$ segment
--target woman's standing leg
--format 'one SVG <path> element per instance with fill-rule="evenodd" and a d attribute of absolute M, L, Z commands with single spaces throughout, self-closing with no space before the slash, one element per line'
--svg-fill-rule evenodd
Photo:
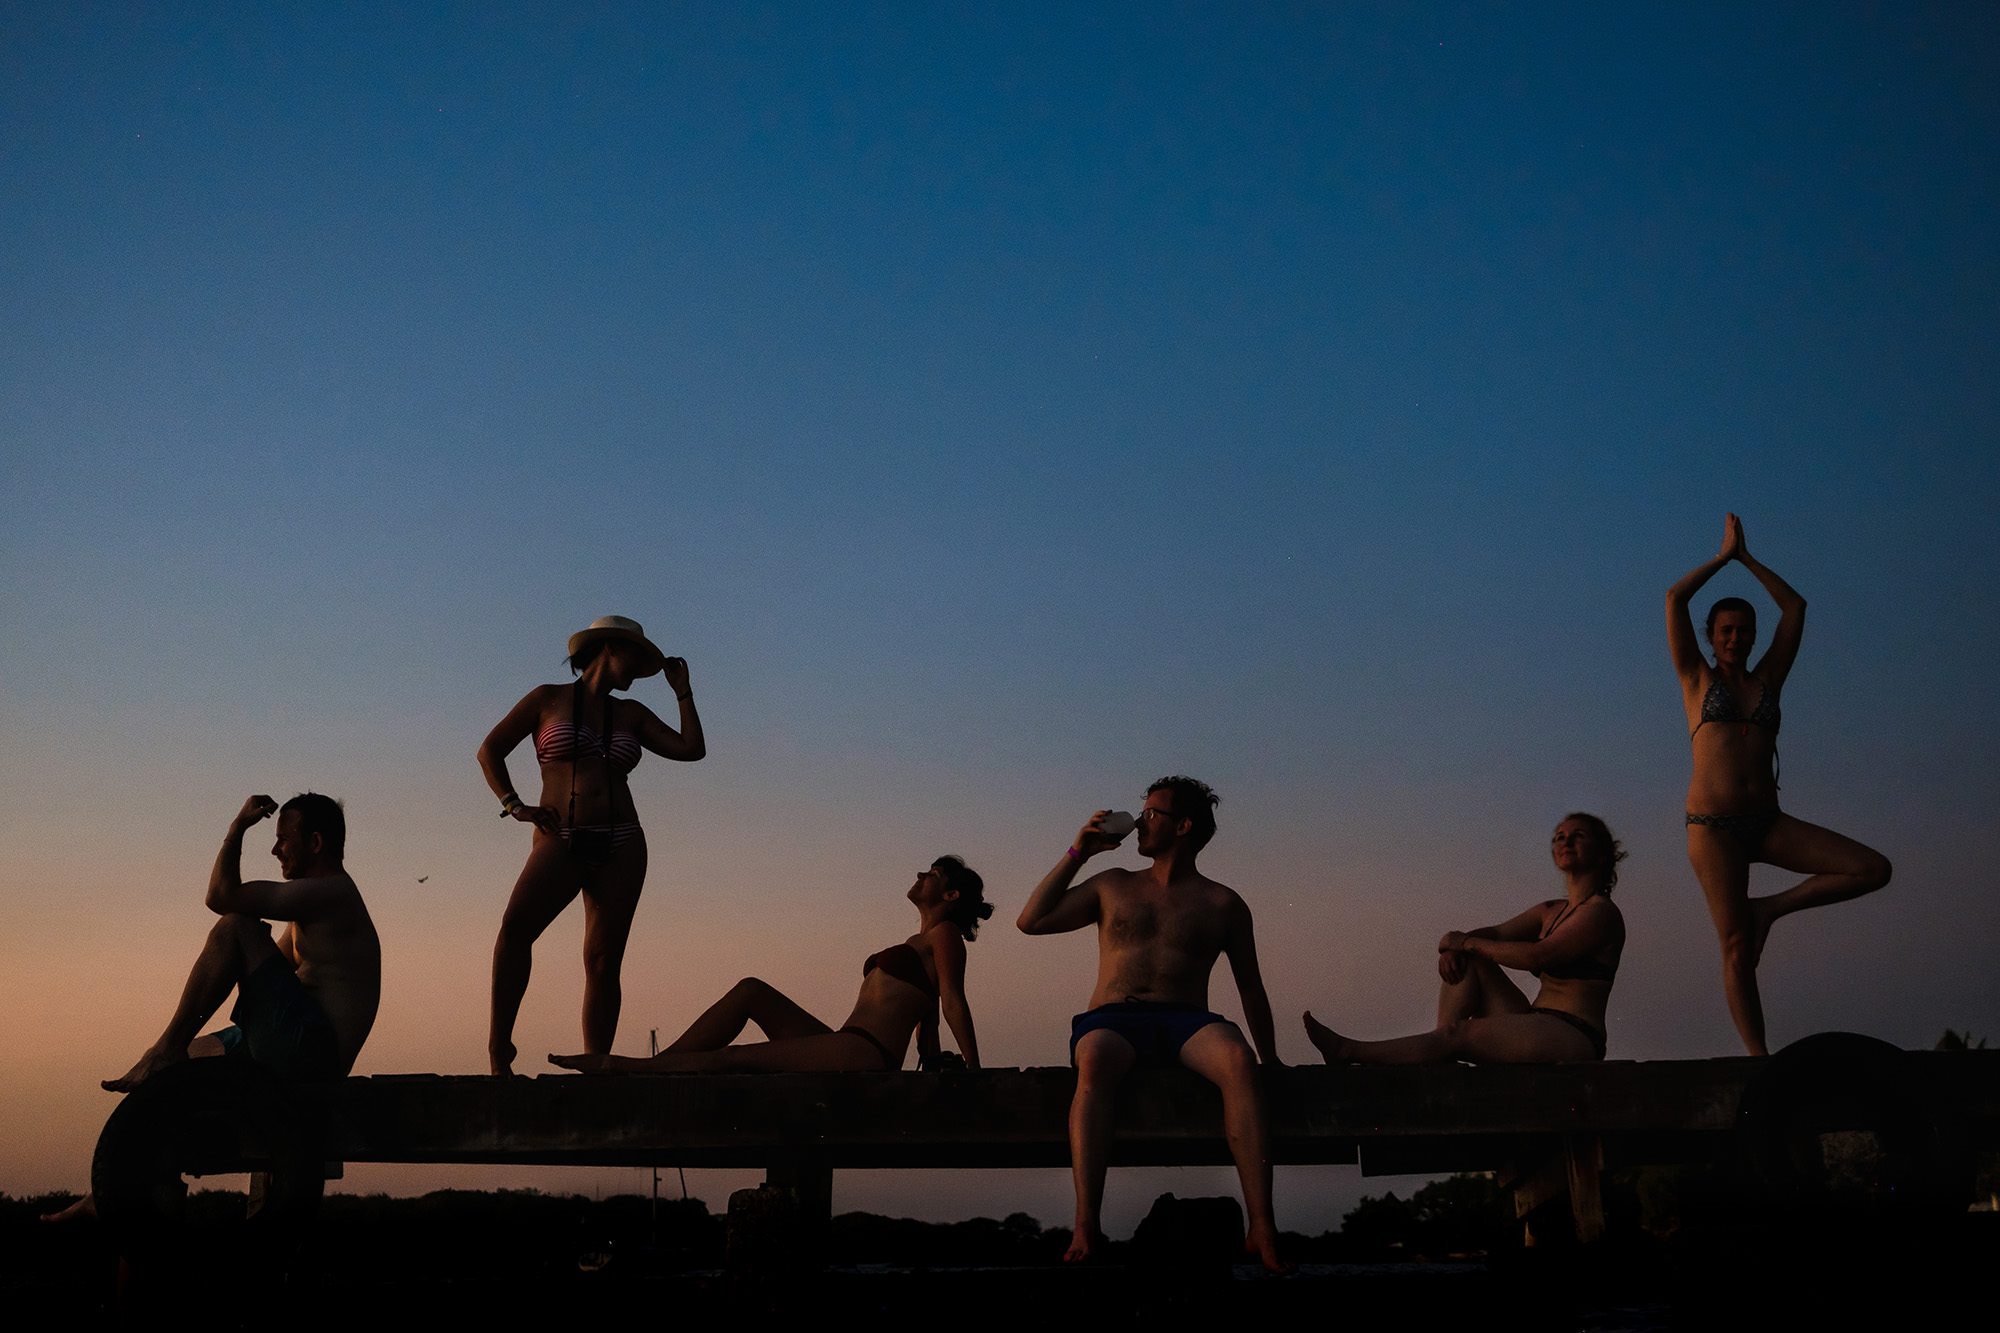
<path fill-rule="evenodd" d="M 513 1029 L 531 972 L 532 945 L 561 911 L 574 899 L 580 887 L 564 846 L 558 837 L 537 832 L 527 861 L 510 897 L 494 948 L 489 1039 L 489 1065 L 493 1075 L 509 1075 L 516 1052 L 512 1039 Z"/>
<path fill-rule="evenodd" d="M 614 1039 L 622 1003 L 621 973 L 623 956 L 645 878 L 648 857 L 644 835 L 641 831 L 615 852 L 611 863 L 598 868 L 583 890 L 585 904 L 583 1036 L 586 1054 L 608 1054 Z"/>
<path fill-rule="evenodd" d="M 1750 1055 L 1766 1055 L 1765 1025 L 1756 976 L 1761 931 L 1748 897 L 1749 858 L 1733 832 L 1702 825 L 1687 825 L 1687 853 L 1704 893 L 1721 948 L 1725 995 L 1732 1019 Z"/>

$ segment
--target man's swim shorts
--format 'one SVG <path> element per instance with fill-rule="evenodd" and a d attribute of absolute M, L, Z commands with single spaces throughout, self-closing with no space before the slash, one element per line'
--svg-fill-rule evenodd
<path fill-rule="evenodd" d="M 239 983 L 238 998 L 230 1016 L 235 1025 L 216 1032 L 228 1056 L 252 1059 L 286 1079 L 323 1079 L 339 1077 L 342 1071 L 338 1037 L 324 1012 L 283 956 L 274 954 Z"/>
<path fill-rule="evenodd" d="M 1140 1066 L 1159 1067 L 1179 1065 L 1181 1049 L 1194 1033 L 1211 1024 L 1229 1022 L 1224 1016 L 1185 1004 L 1132 1000 L 1107 1004 L 1073 1017 L 1070 1044 L 1072 1066 L 1078 1041 L 1089 1032 L 1104 1029 L 1116 1033 L 1136 1049 Z"/>

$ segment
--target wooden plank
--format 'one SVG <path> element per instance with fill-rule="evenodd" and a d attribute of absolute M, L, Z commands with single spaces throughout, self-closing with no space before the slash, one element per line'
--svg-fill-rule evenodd
<path fill-rule="evenodd" d="M 610 1163 L 660 1161 L 722 1165 L 761 1162 L 771 1149 L 810 1142 L 840 1165 L 919 1165 L 976 1156 L 993 1165 L 1059 1164 L 1067 1159 L 1067 1114 L 1074 1078 L 1068 1069 L 1033 1069 L 936 1076 L 893 1073 L 487 1078 L 423 1076 L 349 1080 L 335 1095 L 343 1152 L 350 1160 L 495 1160 Z M 1449 1136 L 1649 1130 L 1720 1132 L 1731 1128 L 1743 1086 L 1758 1061 L 1718 1061 L 1530 1067 L 1309 1068 L 1274 1071 L 1267 1084 L 1276 1161 L 1354 1161 L 1357 1142 Z M 1209 1084 L 1184 1070 L 1135 1072 L 1120 1095 L 1117 1150 L 1128 1160 L 1225 1161 L 1218 1095 Z"/>
<path fill-rule="evenodd" d="M 765 1166 L 807 1156 L 828 1168 L 1058 1166 L 1068 1162 L 1067 1122 L 1074 1075 L 1064 1067 L 925 1075 L 906 1073 L 671 1075 L 595 1078 L 562 1074 L 530 1079 L 414 1075 L 349 1079 L 324 1090 L 336 1138 L 327 1155 L 353 1161 L 731 1166 Z M 1743 1090 L 1763 1065 L 1758 1059 L 1499 1067 L 1301 1068 L 1266 1071 L 1274 1160 L 1284 1164 L 1360 1161 L 1368 1174 L 1486 1169 L 1506 1160 L 1523 1138 L 1588 1134 L 1619 1162 L 1699 1160 L 1733 1129 Z M 1113 1164 L 1228 1163 L 1216 1089 L 1185 1070 L 1136 1071 L 1121 1089 Z M 1911 1054 L 1912 1092 L 1989 1143 L 2000 1134 L 2000 1051 Z"/>

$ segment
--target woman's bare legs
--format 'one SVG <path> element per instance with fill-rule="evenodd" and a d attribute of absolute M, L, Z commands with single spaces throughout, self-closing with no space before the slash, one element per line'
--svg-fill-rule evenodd
<path fill-rule="evenodd" d="M 497 1076 L 511 1074 L 516 1051 L 511 1035 L 531 972 L 533 943 L 582 890 L 578 870 L 559 838 L 538 832 L 505 910 L 493 954 L 489 1044 L 490 1072 Z"/>
<path fill-rule="evenodd" d="M 698 1017 L 682 1035 L 655 1057 L 639 1058 L 588 1052 L 574 1056 L 550 1055 L 552 1065 L 589 1072 L 814 1071 L 875 1070 L 882 1068 L 882 1055 L 869 1040 L 851 1033 L 838 1033 L 765 981 L 746 977 Z M 771 1039 L 755 1044 L 733 1045 L 735 1038 L 753 1022 Z"/>
<path fill-rule="evenodd" d="M 508 904 L 494 948 L 489 1046 L 489 1068 L 494 1075 L 509 1075 L 516 1052 L 511 1035 L 531 973 L 533 944 L 580 892 L 585 898 L 585 989 L 583 1023 L 585 1048 L 594 1055 L 609 1052 L 623 998 L 618 974 L 646 870 L 647 854 L 643 834 L 636 835 L 617 851 L 611 864 L 597 868 L 575 860 L 559 837 L 538 833 Z"/>
<path fill-rule="evenodd" d="M 1315 1020 L 1309 1010 L 1302 1018 L 1309 1037 L 1329 1064 L 1354 1062 L 1398 1064 L 1429 1063 L 1462 1058 L 1500 1062 L 1586 1058 L 1593 1053 L 1582 1034 L 1569 1030 L 1576 1042 L 1560 1042 L 1561 1053 L 1539 1054 L 1545 1029 L 1568 1025 L 1530 1015 L 1531 1004 L 1497 964 L 1483 958 L 1468 956 L 1460 981 L 1440 983 L 1437 1027 L 1429 1032 L 1377 1042 L 1352 1041 Z M 1501 1019 L 1527 1016 L 1529 1025 L 1500 1023 Z M 1567 1054 L 1572 1045 L 1580 1043 L 1585 1052 L 1583 1058 Z"/>
<path fill-rule="evenodd" d="M 715 1050 L 667 1050 L 654 1057 L 627 1057 L 612 1055 L 549 1055 L 550 1064 L 589 1073 L 648 1072 L 807 1072 L 878 1071 L 884 1067 L 881 1054 L 870 1041 L 854 1033 L 829 1032 L 744 1045 L 731 1045 Z"/>
<path fill-rule="evenodd" d="M 1826 829 L 1780 813 L 1765 837 L 1756 859 L 1810 876 L 1790 889 L 1752 900 L 1748 893 L 1750 855 L 1732 832 L 1701 825 L 1688 825 L 1688 856 L 1704 891 L 1721 946 L 1725 995 L 1734 1023 L 1750 1055 L 1768 1054 L 1756 969 L 1773 921 L 1797 911 L 1858 897 L 1886 885 L 1893 870 L 1887 859 L 1864 845 Z"/>
<path fill-rule="evenodd" d="M 1467 954 L 1465 971 L 1458 983 L 1441 982 L 1437 1010 L 1437 1026 L 1440 1031 L 1468 1019 L 1493 1016 L 1504 1013 L 1527 1013 L 1531 1007 L 1530 1002 L 1499 965 L 1485 958 Z"/>
<path fill-rule="evenodd" d="M 1751 1055 L 1766 1055 L 1764 1018 L 1755 975 L 1762 933 L 1769 930 L 1766 922 L 1761 931 L 1748 897 L 1749 860 L 1735 834 L 1705 825 L 1687 825 L 1687 853 L 1704 893 L 1721 949 L 1725 998 L 1739 1035 Z"/>
<path fill-rule="evenodd" d="M 622 1005 L 621 964 L 647 871 L 648 855 L 643 833 L 637 834 L 617 851 L 610 864 L 597 868 L 594 879 L 582 888 L 585 906 L 584 955 L 585 981 L 582 1024 L 585 1051 L 594 1054 L 606 1054 L 611 1050 Z"/>
<path fill-rule="evenodd" d="M 1846 901 L 1877 890 L 1888 883 L 1894 870 L 1888 859 L 1871 848 L 1839 833 L 1781 813 L 1765 838 L 1759 859 L 1785 870 L 1808 874 L 1809 878 L 1780 893 L 1750 900 L 1759 925 L 1754 940 L 1759 958 L 1772 921 L 1796 911 Z"/>
<path fill-rule="evenodd" d="M 769 1040 L 786 1040 L 827 1034 L 832 1029 L 760 978 L 744 978 L 692 1023 L 666 1050 L 675 1053 L 714 1051 L 731 1045 L 749 1023 L 755 1023 Z"/>

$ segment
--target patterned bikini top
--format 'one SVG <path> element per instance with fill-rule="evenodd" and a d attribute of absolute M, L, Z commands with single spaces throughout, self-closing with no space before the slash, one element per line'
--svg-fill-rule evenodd
<path fill-rule="evenodd" d="M 641 759 L 642 751 L 638 735 L 633 731 L 613 730 L 608 748 L 591 727 L 559 719 L 549 723 L 534 739 L 538 762 L 543 765 L 560 762 L 573 762 L 580 757 L 604 758 L 621 773 L 630 773 Z"/>
<path fill-rule="evenodd" d="M 1695 729 L 1696 734 L 1702 725 L 1711 722 L 1733 722 L 1759 725 L 1775 738 L 1781 726 L 1781 710 L 1774 692 L 1767 684 L 1762 686 L 1762 691 L 1755 706 L 1746 717 L 1736 699 L 1722 679 L 1720 673 L 1716 673 L 1703 699 L 1700 717 Z"/>

